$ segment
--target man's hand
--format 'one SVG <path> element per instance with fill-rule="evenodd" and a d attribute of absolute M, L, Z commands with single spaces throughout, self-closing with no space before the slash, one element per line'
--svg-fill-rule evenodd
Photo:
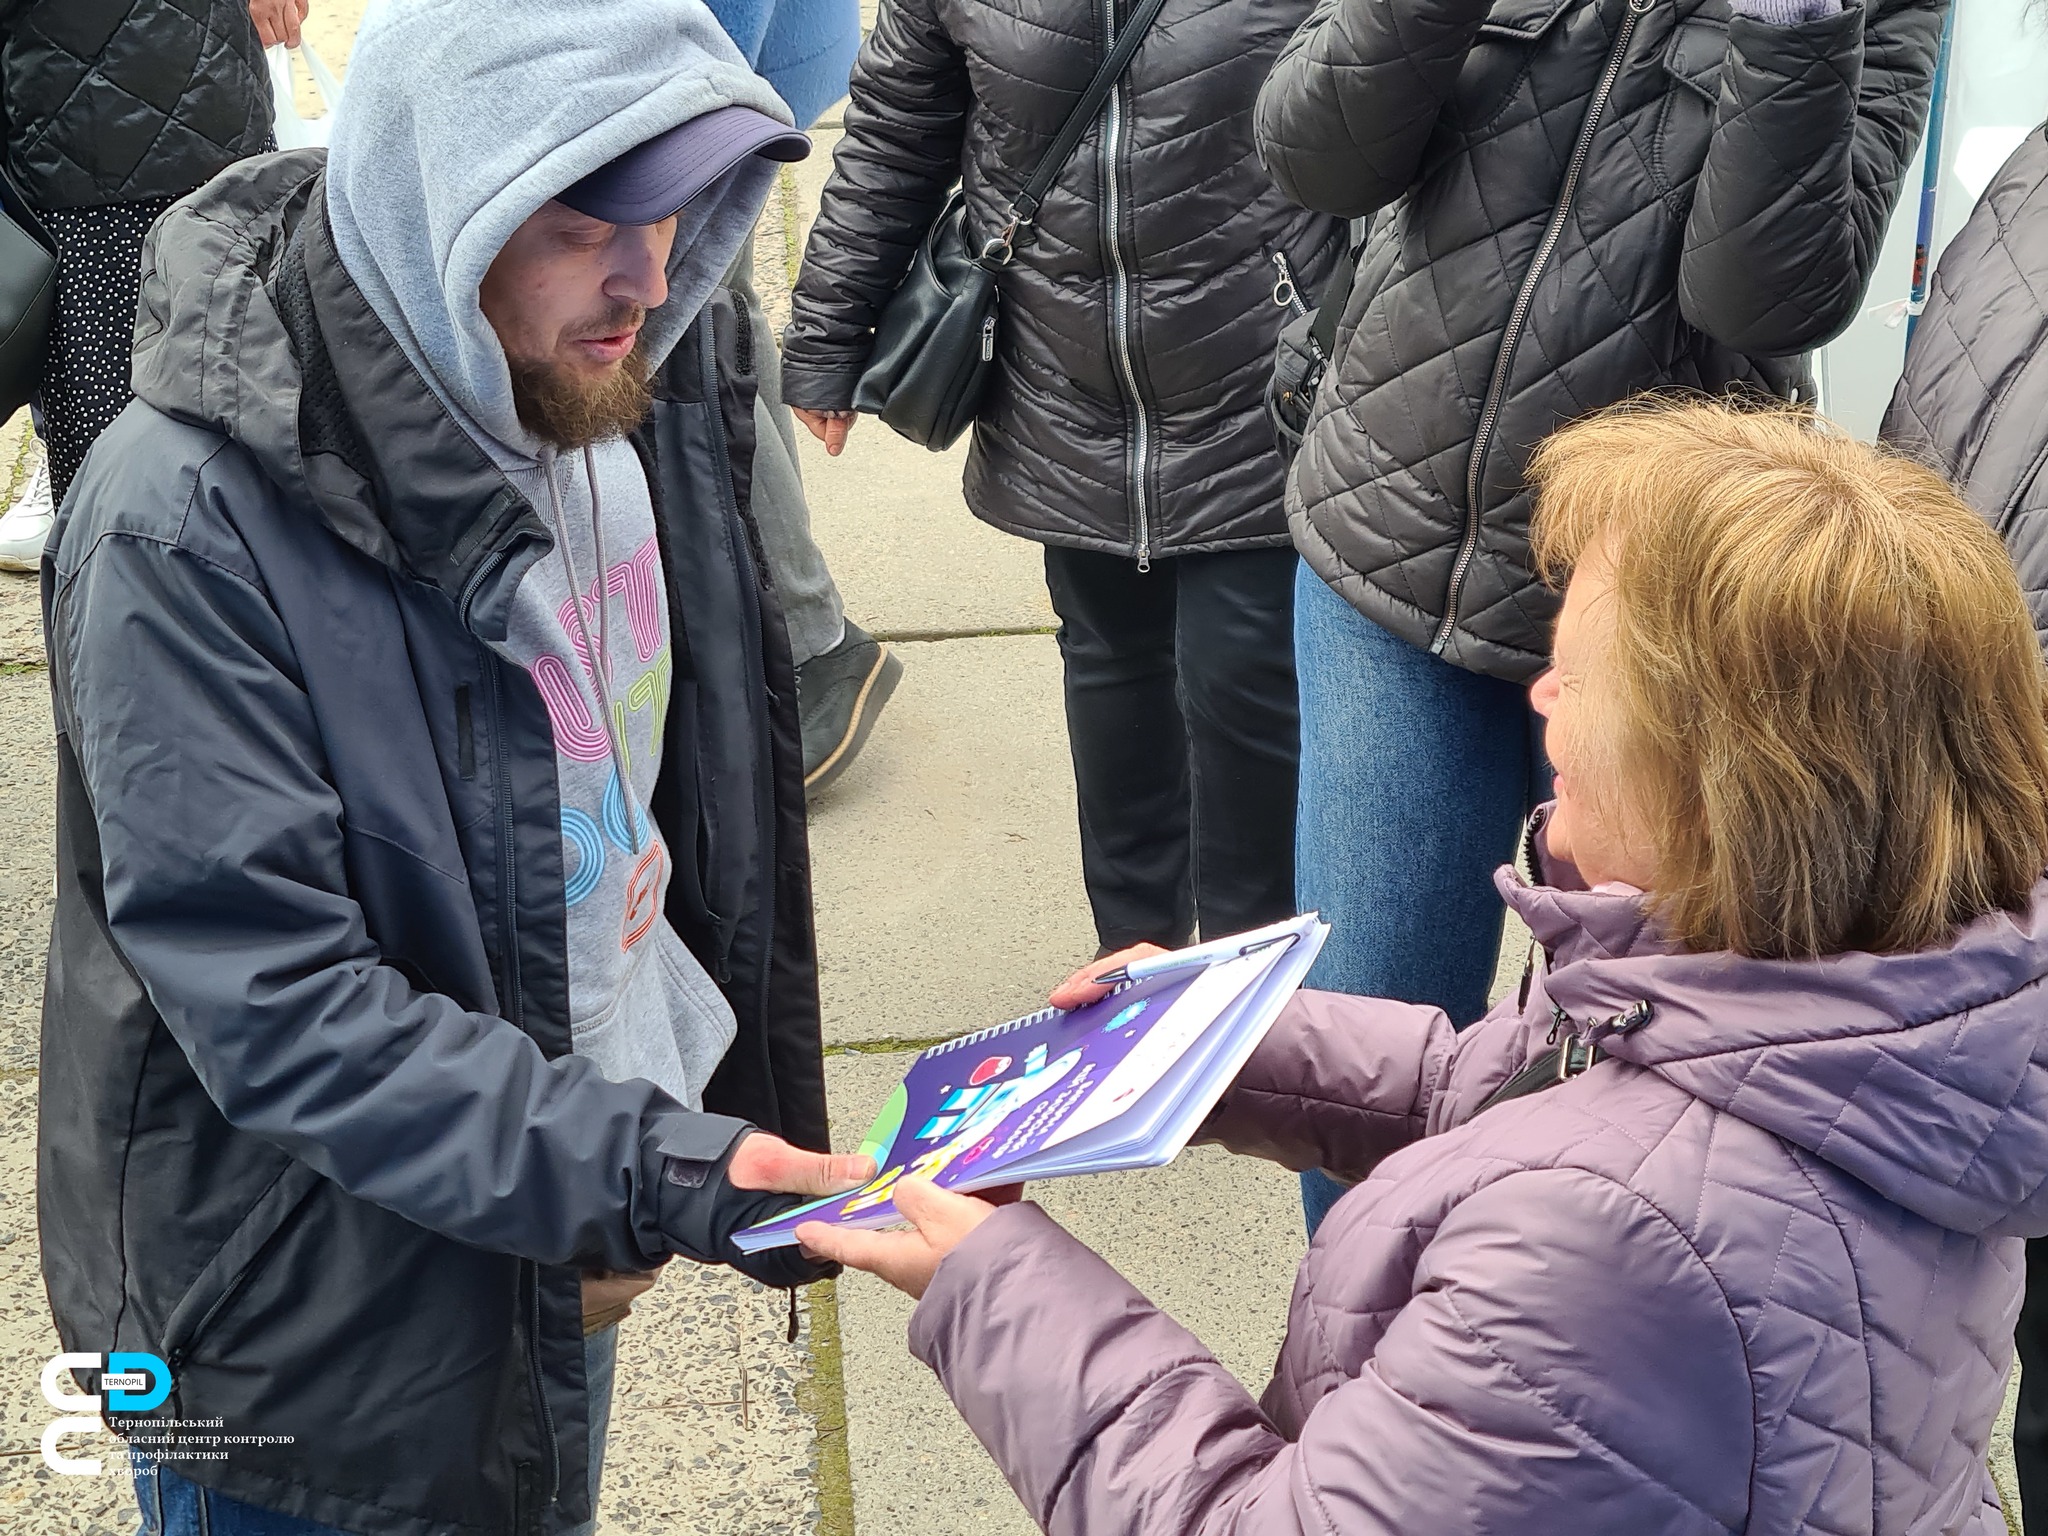
<path fill-rule="evenodd" d="M 1103 957 L 1078 970 L 1052 990 L 1049 1000 L 1054 1007 L 1067 1010 L 1079 1008 L 1097 1001 L 1108 994 L 1110 988 L 1096 983 L 1094 978 L 1138 959 L 1167 952 L 1162 946 L 1142 943 Z"/>
<path fill-rule="evenodd" d="M 913 1231 L 873 1232 L 807 1221 L 795 1231 L 803 1251 L 872 1273 L 913 1298 L 921 1298 L 940 1262 L 1001 1205 L 1020 1199 L 1022 1186 L 1008 1186 L 968 1196 L 944 1190 L 925 1180 L 905 1178 L 896 1183 L 891 1196 L 898 1211 L 915 1226 Z"/>
<path fill-rule="evenodd" d="M 814 410 L 792 406 L 793 415 L 818 439 L 824 443 L 828 456 L 840 456 L 857 414 L 849 410 Z"/>
<path fill-rule="evenodd" d="M 585 1334 L 622 1321 L 631 1311 L 631 1302 L 653 1287 L 660 1275 L 659 1269 L 639 1272 L 585 1271 L 582 1277 L 582 1314 Z"/>
<path fill-rule="evenodd" d="M 778 1136 L 755 1130 L 744 1135 L 727 1165 L 726 1179 L 734 1188 L 818 1197 L 846 1193 L 859 1188 L 875 1177 L 875 1160 L 863 1155 L 836 1155 L 811 1152 L 795 1147 Z"/>
<path fill-rule="evenodd" d="M 301 43 L 301 25 L 308 13 L 310 0 L 250 0 L 249 11 L 261 42 L 266 48 L 280 44 L 297 48 Z"/>

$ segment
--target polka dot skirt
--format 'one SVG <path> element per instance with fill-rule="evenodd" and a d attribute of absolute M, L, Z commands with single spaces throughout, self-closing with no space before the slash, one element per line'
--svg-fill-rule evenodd
<path fill-rule="evenodd" d="M 53 496 L 60 501 L 92 443 L 130 400 L 130 360 L 140 281 L 139 264 L 145 233 L 174 199 L 163 199 L 44 212 L 39 214 L 59 249 L 54 314 L 40 391 L 41 433 L 46 445 Z"/>

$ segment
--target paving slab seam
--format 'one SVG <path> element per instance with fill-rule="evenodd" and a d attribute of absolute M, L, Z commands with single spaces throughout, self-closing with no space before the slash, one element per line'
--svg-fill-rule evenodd
<path fill-rule="evenodd" d="M 855 1536 L 852 1476 L 847 1432 L 848 1412 L 836 1281 L 828 1280 L 807 1288 L 811 1374 L 797 1386 L 797 1403 L 813 1419 L 815 1452 L 813 1478 L 818 1499 L 817 1536 Z"/>
<path fill-rule="evenodd" d="M 824 1046 L 824 1055 L 829 1056 L 848 1054 L 891 1054 L 910 1051 L 922 1051 L 957 1037 L 950 1034 L 925 1038 L 882 1037 L 877 1039 L 834 1043 Z"/>
<path fill-rule="evenodd" d="M 1034 637 L 1052 636 L 1058 633 L 1058 625 L 965 629 L 916 628 L 878 629 L 870 631 L 872 638 L 888 642 L 919 643 L 991 638 Z"/>

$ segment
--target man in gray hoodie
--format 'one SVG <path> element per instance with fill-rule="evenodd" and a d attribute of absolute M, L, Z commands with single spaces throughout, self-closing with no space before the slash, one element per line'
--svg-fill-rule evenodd
<path fill-rule="evenodd" d="M 695 0 L 398 0 L 362 33 L 333 147 L 247 161 L 170 210 L 146 247 L 131 404 L 80 470 L 43 572 L 60 755 L 60 884 L 46 995 L 38 1190 L 46 1283 L 74 1378 L 94 1392 L 102 1366 L 150 1375 L 150 1392 L 105 1386 L 104 1414 L 134 1445 L 138 1497 L 150 1530 L 565 1533 L 593 1522 L 617 1318 L 674 1253 L 791 1286 L 828 1272 L 798 1255 L 745 1259 L 730 1234 L 809 1195 L 853 1186 L 870 1165 L 827 1155 L 793 670 L 745 510 L 753 398 L 731 360 L 738 327 L 718 287 L 780 161 L 805 152 L 782 107 Z M 193 1419 L 216 1421 L 224 1459 L 183 1444 Z"/>

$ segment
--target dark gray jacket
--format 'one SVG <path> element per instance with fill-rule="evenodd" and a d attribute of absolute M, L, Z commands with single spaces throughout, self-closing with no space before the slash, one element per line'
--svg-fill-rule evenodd
<path fill-rule="evenodd" d="M 0 0 L 0 142 L 4 142 L 7 168 L 28 199 L 40 208 L 63 209 L 179 196 L 200 186 L 228 163 L 266 147 L 272 132 L 272 97 L 263 53 L 245 0 Z"/>
<path fill-rule="evenodd" d="M 821 1148 L 826 1131 L 793 681 L 779 618 L 760 581 L 740 500 L 753 397 L 730 376 L 731 310 L 709 310 L 670 357 L 654 417 L 636 441 L 649 467 L 678 656 L 654 812 L 675 861 L 666 914 L 734 1006 L 739 1037 L 695 1114 L 644 1081 L 612 1083 L 569 1053 L 563 854 L 549 716 L 530 678 L 492 651 L 517 576 L 549 547 L 543 523 L 439 404 L 338 263 L 326 226 L 318 150 L 244 161 L 158 222 L 145 253 L 135 401 L 99 441 L 68 496 L 43 577 L 58 736 L 59 876 L 41 1048 L 39 1212 L 45 1282 L 67 1351 L 151 1350 L 169 1363 L 176 1389 L 156 1417 L 223 1419 L 223 1433 L 296 1437 L 178 1469 L 235 1497 L 331 1526 L 397 1536 L 558 1532 L 590 1515 L 578 1268 L 645 1269 L 671 1254 L 730 1261 L 729 1231 L 791 1201 L 731 1190 L 721 1169 L 747 1121 Z M 816 1276 L 790 1253 L 749 1270 L 779 1283 Z"/>
<path fill-rule="evenodd" d="M 1167 0 L 1098 123 L 1072 156 L 1001 278 L 996 369 L 976 427 L 964 485 L 969 507 L 996 527 L 1048 542 L 1139 557 L 1285 543 L 1281 465 L 1262 403 L 1276 335 L 1290 312 L 1273 301 L 1283 259 L 1312 301 L 1339 248 L 1337 222 L 1289 205 L 1256 160 L 1251 108 L 1266 71 L 1307 10 L 1307 0 Z M 1097 67 L 1132 0 L 887 0 L 855 66 L 845 127 L 798 281 L 782 367 L 788 402 L 813 408 L 848 408 L 872 347 L 872 327 L 953 184 L 963 183 L 976 240 L 993 233 Z"/>
<path fill-rule="evenodd" d="M 1811 22 L 1782 27 L 1731 14 L 1722 0 L 1323 0 L 1271 75 L 1257 106 L 1260 148 L 1279 183 L 1307 206 L 1375 220 L 1288 492 L 1294 540 L 1314 569 L 1364 614 L 1403 638 L 1474 671 L 1521 682 L 1546 666 L 1556 601 L 1530 569 L 1525 465 L 1532 448 L 1560 424 L 1640 391 L 1662 387 L 1803 393 L 1804 354 L 1853 320 L 1923 124 L 1945 0 L 1872 0 Z"/>
<path fill-rule="evenodd" d="M 1989 184 L 1964 227 L 1941 253 L 1925 310 L 1916 327 L 1906 366 L 1880 431 L 1886 441 L 1927 458 L 1951 478 L 1960 492 L 2000 533 L 2012 555 L 2044 650 L 2048 650 L 2048 128 L 2032 131 Z"/>

